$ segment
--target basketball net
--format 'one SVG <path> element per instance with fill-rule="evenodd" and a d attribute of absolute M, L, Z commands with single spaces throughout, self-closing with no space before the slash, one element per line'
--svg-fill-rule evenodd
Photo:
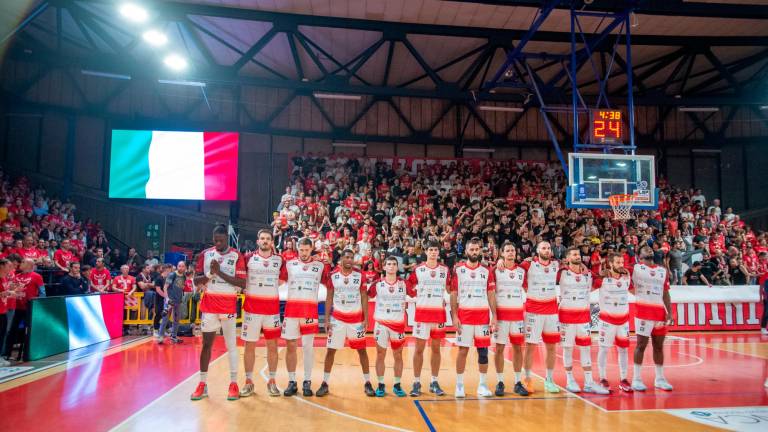
<path fill-rule="evenodd" d="M 633 194 L 617 194 L 609 196 L 609 201 L 614 213 L 614 220 L 622 221 L 626 221 L 631 218 L 631 209 L 635 202 L 636 196 Z"/>

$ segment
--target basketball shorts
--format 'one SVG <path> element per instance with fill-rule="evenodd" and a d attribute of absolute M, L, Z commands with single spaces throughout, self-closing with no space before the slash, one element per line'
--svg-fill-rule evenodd
<path fill-rule="evenodd" d="M 591 346 L 590 323 L 560 323 L 560 342 L 563 347 L 584 346 Z"/>
<path fill-rule="evenodd" d="M 456 341 L 456 345 L 462 347 L 469 347 L 486 348 L 490 346 L 491 339 L 490 334 L 490 329 L 488 324 L 480 325 L 462 324 L 457 330 Z"/>
<path fill-rule="evenodd" d="M 666 322 L 664 321 L 644 320 L 646 319 L 635 318 L 635 333 L 640 336 L 646 336 L 644 337 L 655 336 L 663 336 L 667 334 Z"/>
<path fill-rule="evenodd" d="M 295 340 L 304 335 L 315 334 L 319 333 L 319 328 L 318 319 L 314 318 L 289 318 L 285 317 L 283 321 L 282 326 L 282 332 L 281 337 L 286 340 Z"/>
<path fill-rule="evenodd" d="M 523 320 L 518 321 L 498 321 L 497 327 L 493 335 L 493 341 L 495 344 L 506 345 L 510 343 L 514 345 L 523 345 L 525 337 L 524 334 L 524 329 L 525 325 Z"/>
<path fill-rule="evenodd" d="M 236 314 L 220 314 L 201 312 L 201 330 L 203 333 L 216 332 L 222 329 L 225 334 L 230 331 L 235 331 L 236 325 Z"/>
<path fill-rule="evenodd" d="M 266 340 L 270 340 L 279 339 L 281 332 L 281 324 L 279 314 L 269 315 L 250 313 L 244 311 L 240 338 L 244 341 L 249 342 L 256 342 L 260 339 L 262 332 Z"/>
<path fill-rule="evenodd" d="M 349 340 L 349 347 L 353 349 L 364 349 L 366 346 L 366 331 L 365 326 L 362 322 L 358 323 L 347 323 L 331 317 L 327 338 L 327 348 L 340 349 L 344 348 L 345 340 Z"/>
<path fill-rule="evenodd" d="M 560 342 L 559 321 L 558 314 L 541 314 L 526 312 L 525 335 L 525 343 L 538 344 L 542 342 L 550 344 L 554 344 Z"/>
<path fill-rule="evenodd" d="M 432 323 L 416 322 L 413 329 L 412 334 L 415 338 L 424 340 L 435 339 L 444 339 L 446 336 L 445 323 Z"/>
<path fill-rule="evenodd" d="M 617 325 L 600 320 L 598 324 L 599 339 L 599 346 L 604 347 L 611 347 L 615 345 L 620 348 L 625 348 L 629 347 L 629 322 Z"/>
<path fill-rule="evenodd" d="M 401 348 L 405 342 L 405 332 L 398 332 L 378 322 L 376 322 L 374 326 L 374 337 L 379 347 L 384 348 L 390 347 L 394 350 Z"/>

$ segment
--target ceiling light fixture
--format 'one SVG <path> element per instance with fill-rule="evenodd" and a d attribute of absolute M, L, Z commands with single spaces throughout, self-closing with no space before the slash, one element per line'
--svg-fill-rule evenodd
<path fill-rule="evenodd" d="M 343 100 L 350 100 L 359 101 L 362 99 L 362 95 L 348 94 L 332 93 L 314 92 L 313 95 L 316 98 L 320 99 Z"/>
<path fill-rule="evenodd" d="M 129 75 L 119 74 L 106 72 L 96 71 L 92 70 L 82 69 L 80 74 L 91 76 L 106 78 L 126 80 L 130 80 L 133 78 Z"/>
<path fill-rule="evenodd" d="M 163 33 L 157 30 L 152 29 L 143 33 L 142 37 L 144 41 L 153 46 L 159 47 L 165 45 L 168 41 L 167 36 Z"/>
<path fill-rule="evenodd" d="M 188 63 L 186 59 L 176 54 L 171 54 L 164 58 L 164 64 L 171 69 L 176 71 L 180 71 L 186 69 L 188 65 Z"/>
<path fill-rule="evenodd" d="M 202 82 L 195 81 L 177 80 L 170 80 L 158 79 L 158 83 L 165 84 L 185 86 L 200 87 L 206 87 L 206 83 Z"/>
<path fill-rule="evenodd" d="M 481 105 L 477 107 L 481 111 L 504 112 L 514 112 L 519 113 L 524 111 L 524 108 L 520 107 L 499 106 L 489 105 Z"/>
<path fill-rule="evenodd" d="M 148 13 L 146 9 L 133 3 L 124 3 L 120 8 L 120 14 L 124 17 L 130 21 L 138 23 L 145 22 L 148 18 Z"/>
<path fill-rule="evenodd" d="M 715 112 L 719 111 L 719 107 L 680 107 L 677 109 L 681 112 Z"/>

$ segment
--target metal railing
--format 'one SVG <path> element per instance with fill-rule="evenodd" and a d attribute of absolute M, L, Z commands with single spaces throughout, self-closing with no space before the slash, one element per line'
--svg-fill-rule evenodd
<path fill-rule="evenodd" d="M 152 325 L 156 311 L 154 307 L 147 307 L 144 303 L 144 292 L 137 292 L 132 295 L 136 301 L 136 305 L 126 305 L 124 309 L 124 316 L 123 325 Z M 186 314 L 181 314 L 187 318 L 179 319 L 180 324 L 200 324 L 200 313 L 199 306 L 200 302 L 194 300 L 194 298 L 189 298 L 188 304 L 185 305 L 186 309 Z M 237 324 L 242 323 L 242 304 L 244 300 L 244 295 L 240 294 L 238 297 L 236 319 Z M 200 300 L 202 299 L 202 293 Z"/>

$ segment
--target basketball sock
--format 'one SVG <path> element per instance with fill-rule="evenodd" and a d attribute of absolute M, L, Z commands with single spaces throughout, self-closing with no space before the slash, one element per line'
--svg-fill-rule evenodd
<path fill-rule="evenodd" d="M 330 373 L 324 372 L 323 377 L 323 381 L 326 383 L 328 383 L 330 378 Z"/>
<path fill-rule="evenodd" d="M 207 379 L 208 372 L 200 372 L 200 382 L 206 383 Z"/>
<path fill-rule="evenodd" d="M 500 382 L 504 382 L 504 373 L 502 372 L 497 372 L 497 381 Z"/>
<path fill-rule="evenodd" d="M 598 355 L 597 359 L 599 376 L 602 380 L 606 378 L 607 358 L 607 351 L 608 351 L 606 347 L 600 346 L 598 351 Z"/>
<path fill-rule="evenodd" d="M 252 381 L 253 379 L 253 372 L 245 372 L 246 379 Z"/>
<path fill-rule="evenodd" d="M 377 378 L 378 384 L 383 386 L 384 384 L 384 376 L 377 376 Z"/>
<path fill-rule="evenodd" d="M 591 367 L 592 363 L 591 358 L 591 347 L 589 346 L 581 346 L 580 348 L 579 346 L 580 356 L 580 363 L 583 369 L 584 368 Z"/>
<path fill-rule="evenodd" d="M 487 374 L 485 373 L 480 373 L 479 376 L 479 384 L 485 386 L 487 386 Z"/>
<path fill-rule="evenodd" d="M 303 335 L 302 338 L 303 365 L 304 369 L 304 381 L 311 381 L 312 370 L 314 362 L 314 335 L 310 334 L 311 335 Z"/>
<path fill-rule="evenodd" d="M 464 383 L 464 375 L 463 373 L 461 374 L 457 374 L 456 379 L 456 384 L 459 385 L 463 385 Z"/>
<path fill-rule="evenodd" d="M 414 384 L 420 384 L 420 376 L 414 375 Z"/>
<path fill-rule="evenodd" d="M 523 369 L 523 372 L 526 379 L 530 379 L 531 375 L 531 370 L 529 369 Z"/>
<path fill-rule="evenodd" d="M 431 376 L 431 382 L 436 382 L 438 381 L 438 377 L 436 376 Z"/>
<path fill-rule="evenodd" d="M 627 379 L 628 365 L 628 348 L 618 348 L 618 358 L 620 378 L 621 380 Z"/>
<path fill-rule="evenodd" d="M 592 371 L 591 370 L 589 371 L 584 371 L 584 379 L 585 383 L 592 383 L 593 381 Z"/>
<path fill-rule="evenodd" d="M 370 382 L 370 374 L 368 373 L 364 374 L 363 373 L 364 381 L 365 382 Z"/>
<path fill-rule="evenodd" d="M 394 384 L 397 385 L 401 383 L 401 377 L 395 376 L 394 379 Z"/>
<path fill-rule="evenodd" d="M 635 380 L 642 381 L 642 378 L 641 365 L 635 364 L 633 366 L 633 379 Z"/>
<path fill-rule="evenodd" d="M 239 353 L 237 349 L 236 330 L 234 318 L 222 326 L 222 332 L 224 337 L 228 360 L 231 380 L 233 382 L 237 381 L 239 358 Z"/>
<path fill-rule="evenodd" d="M 664 370 L 663 365 L 655 365 L 655 369 L 656 379 L 666 379 L 664 375 Z"/>
<path fill-rule="evenodd" d="M 238 374 L 235 370 L 234 372 L 230 372 L 230 381 L 232 382 L 236 382 L 238 377 Z"/>
<path fill-rule="evenodd" d="M 521 382 L 521 373 L 519 371 L 515 371 L 514 373 L 515 377 L 515 382 Z"/>
<path fill-rule="evenodd" d="M 294 372 L 288 372 L 289 380 L 290 381 L 296 381 L 296 373 Z"/>
<path fill-rule="evenodd" d="M 572 369 L 571 371 L 565 371 L 567 380 L 569 382 L 575 381 Z M 550 379 L 549 375 L 546 379 Z"/>
<path fill-rule="evenodd" d="M 554 380 L 553 379 L 553 369 L 547 369 L 546 372 L 546 379 L 550 381 Z"/>
<path fill-rule="evenodd" d="M 274 380 L 276 376 L 276 372 L 269 371 L 269 376 L 270 380 Z"/>
<path fill-rule="evenodd" d="M 563 352 L 563 366 L 567 368 L 568 368 L 572 367 L 573 361 L 573 348 L 571 347 L 564 347 L 562 348 Z"/>

